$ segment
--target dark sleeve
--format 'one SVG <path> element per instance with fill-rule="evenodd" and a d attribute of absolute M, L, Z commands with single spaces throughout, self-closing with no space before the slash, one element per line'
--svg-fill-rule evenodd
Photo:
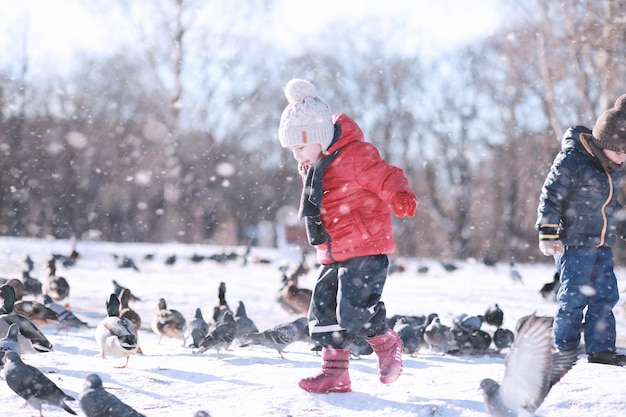
<path fill-rule="evenodd" d="M 538 217 L 535 226 L 539 233 L 540 240 L 559 239 L 558 233 L 565 204 L 566 204 L 570 191 L 577 187 L 578 181 L 578 172 L 577 168 L 578 164 L 574 153 L 570 152 L 560 152 L 555 159 L 544 183 L 541 191 L 538 208 Z"/>

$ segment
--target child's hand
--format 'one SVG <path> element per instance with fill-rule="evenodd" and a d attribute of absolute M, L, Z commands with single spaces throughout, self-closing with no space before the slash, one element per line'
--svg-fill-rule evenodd
<path fill-rule="evenodd" d="M 563 250 L 564 251 L 562 242 L 559 240 L 539 240 L 539 247 L 542 253 L 546 256 L 552 256 L 556 253 L 563 254 Z"/>
<path fill-rule="evenodd" d="M 390 203 L 391 207 L 394 214 L 398 217 L 402 218 L 406 216 L 410 217 L 414 216 L 416 211 L 418 202 L 416 197 L 412 194 L 407 192 L 401 192 L 393 196 Z"/>

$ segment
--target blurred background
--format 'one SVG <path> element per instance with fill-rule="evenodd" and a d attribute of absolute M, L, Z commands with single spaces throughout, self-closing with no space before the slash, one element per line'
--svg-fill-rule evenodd
<path fill-rule="evenodd" d="M 626 1 L 622 0 L 399 1 L 177 0 L 0 0 L 0 235 L 128 242 L 169 242 L 275 246 L 287 243 L 306 244 L 300 222 L 294 217 L 302 188 L 291 153 L 281 148 L 276 137 L 280 115 L 287 103 L 282 88 L 293 76 L 310 80 L 335 112 L 350 114 L 389 162 L 404 169 L 420 201 L 415 219 L 394 219 L 398 256 L 477 258 L 487 263 L 512 260 L 549 262 L 538 250 L 534 225 L 540 190 L 567 126 L 580 124 L 592 127 L 597 117 L 626 90 Z M 615 256 L 625 258 L 624 244 L 620 242 Z"/>

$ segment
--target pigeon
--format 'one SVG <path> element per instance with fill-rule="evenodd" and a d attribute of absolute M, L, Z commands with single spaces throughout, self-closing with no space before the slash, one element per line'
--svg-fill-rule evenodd
<path fill-rule="evenodd" d="M 558 271 L 554 273 L 552 281 L 545 284 L 541 287 L 540 292 L 541 296 L 545 299 L 555 300 L 557 294 L 560 287 L 560 272 Z"/>
<path fill-rule="evenodd" d="M 190 261 L 195 262 L 193 263 L 198 263 L 202 261 L 206 258 L 204 255 L 194 254 L 190 257 Z"/>
<path fill-rule="evenodd" d="M 484 353 L 488 349 L 491 344 L 492 340 L 492 336 L 488 333 L 484 331 L 479 329 L 474 331 L 469 335 L 468 340 L 473 352 L 476 353 Z"/>
<path fill-rule="evenodd" d="M 0 296 L 3 300 L 2 308 L 6 313 L 0 315 L 0 334 L 6 334 L 11 324 L 18 324 L 20 331 L 18 338 L 23 354 L 30 353 L 38 353 L 49 352 L 53 350 L 53 346 L 42 332 L 27 318 L 13 311 L 14 299 L 14 289 L 10 286 L 6 284 L 0 286 Z"/>
<path fill-rule="evenodd" d="M 234 316 L 237 326 L 235 335 L 235 339 L 241 344 L 245 343 L 249 334 L 258 332 L 259 331 L 257 327 L 253 321 L 247 315 L 244 303 L 240 300 Z"/>
<path fill-rule="evenodd" d="M 55 302 L 48 294 L 42 294 L 43 304 L 48 308 L 56 313 L 59 323 L 67 327 L 73 327 L 77 328 L 84 327 L 88 327 L 88 324 L 77 317 L 72 311 L 68 309 L 64 306 L 60 304 Z"/>
<path fill-rule="evenodd" d="M 127 288 L 119 284 L 116 280 L 112 280 L 112 281 L 114 288 L 114 293 L 119 297 L 123 289 Z M 134 302 L 141 301 L 141 299 L 132 293 L 133 292 L 129 290 L 130 294 L 129 299 L 130 302 Z"/>
<path fill-rule="evenodd" d="M 362 356 L 369 355 L 373 353 L 373 349 L 371 345 L 367 342 L 365 338 L 360 336 L 354 335 L 354 340 L 349 344 L 348 348 L 350 352 L 352 358 L 358 359 Z"/>
<path fill-rule="evenodd" d="M 483 321 L 483 317 L 479 315 L 473 316 L 469 316 L 466 314 L 462 314 L 455 318 L 454 323 L 454 328 L 461 331 L 465 333 L 471 333 L 481 328 Z"/>
<path fill-rule="evenodd" d="M 48 261 L 49 274 L 44 281 L 43 286 L 43 293 L 48 294 L 54 301 L 60 301 L 69 298 L 70 290 L 70 285 L 66 278 L 56 275 L 56 260 L 54 257 Z"/>
<path fill-rule="evenodd" d="M 118 268 L 123 269 L 134 269 L 135 271 L 139 271 L 138 267 L 133 259 L 127 256 L 120 256 L 116 254 L 112 255 L 115 261 Z"/>
<path fill-rule="evenodd" d="M 19 355 L 16 352 L 10 351 L 5 353 L 4 361 L 5 379 L 10 389 L 25 400 L 30 405 L 40 411 L 40 417 L 43 417 L 42 408 L 44 404 L 52 405 L 63 409 L 74 416 L 78 414 L 66 404 L 66 400 L 75 400 L 74 398 L 66 394 L 52 381 L 45 376 L 41 371 L 34 367 L 23 363 Z"/>
<path fill-rule="evenodd" d="M 145 415 L 140 413 L 104 389 L 102 381 L 99 375 L 93 373 L 86 376 L 79 398 L 81 408 L 87 417 L 145 417 Z"/>
<path fill-rule="evenodd" d="M 458 268 L 459 267 L 452 262 L 450 261 L 445 261 L 441 260 L 440 263 L 444 270 L 448 272 L 453 272 L 457 270 Z"/>
<path fill-rule="evenodd" d="M 533 312 L 521 327 L 505 360 L 505 372 L 501 383 L 489 378 L 482 379 L 480 386 L 482 390 L 485 407 L 489 414 L 494 417 L 514 417 L 535 412 L 540 407 L 553 385 L 557 383 L 575 364 L 577 360 L 577 350 L 552 352 L 551 319 L 547 317 L 537 317 Z"/>
<path fill-rule="evenodd" d="M 484 322 L 490 325 L 497 327 L 501 327 L 503 323 L 503 312 L 497 303 L 492 306 L 488 307 L 483 317 Z"/>
<path fill-rule="evenodd" d="M 106 360 L 106 353 L 118 356 L 126 357 L 124 368 L 128 366 L 129 357 L 137 352 L 138 346 L 138 337 L 137 332 L 132 322 L 128 319 L 119 317 L 120 303 L 119 299 L 113 292 L 106 303 L 107 317 L 102 320 L 96 328 L 95 337 L 97 343 L 100 348 L 100 357 Z"/>
<path fill-rule="evenodd" d="M 21 355 L 21 348 L 18 341 L 19 331 L 19 326 L 15 323 L 10 325 L 5 337 L 0 339 L 0 370 L 3 366 L 3 359 L 6 352 L 11 351 L 15 352 L 19 355 Z"/>
<path fill-rule="evenodd" d="M 409 319 L 405 317 L 400 317 L 397 321 L 396 319 L 393 329 L 398 335 L 403 342 L 403 352 L 412 356 L 416 354 L 420 348 L 421 340 L 420 336 L 418 333 L 417 327 L 409 323 Z"/>
<path fill-rule="evenodd" d="M 188 347 L 197 348 L 199 347 L 201 343 L 209 332 L 209 324 L 204 320 L 200 307 L 196 308 L 194 318 L 190 320 L 185 330 L 184 335 L 185 342 Z"/>
<path fill-rule="evenodd" d="M 441 323 L 440 318 L 436 316 L 429 325 L 424 329 L 424 340 L 429 346 L 431 353 L 438 353 L 444 356 L 448 351 L 453 338 L 451 328 Z"/>
<path fill-rule="evenodd" d="M 426 265 L 419 265 L 417 269 L 418 274 L 423 275 L 427 274 L 429 271 L 429 267 Z"/>
<path fill-rule="evenodd" d="M 209 413 L 203 410 L 198 410 L 194 415 L 194 417 L 211 417 Z"/>
<path fill-rule="evenodd" d="M 470 316 L 464 313 L 454 318 L 452 331 L 453 337 L 457 347 L 460 350 L 467 348 L 476 351 L 476 343 L 481 343 L 476 339 L 480 336 L 475 334 L 481 328 L 483 321 L 483 317 L 479 315 L 474 316 Z"/>
<path fill-rule="evenodd" d="M 177 260 L 177 256 L 174 254 L 169 256 L 168 256 L 165 261 L 165 265 L 173 265 L 175 264 Z"/>
<path fill-rule="evenodd" d="M 204 339 L 199 346 L 195 353 L 202 353 L 210 349 L 215 349 L 217 359 L 221 359 L 219 353 L 220 349 L 228 349 L 228 348 L 234 340 L 237 326 L 234 316 L 231 310 L 226 310 L 226 311 L 219 321 L 215 322 Z"/>
<path fill-rule="evenodd" d="M 159 337 L 158 343 L 160 343 L 163 337 L 173 338 L 182 340 L 184 346 L 184 333 L 186 324 L 186 320 L 182 314 L 177 310 L 167 308 L 167 304 L 164 298 L 160 298 L 157 304 L 157 311 L 152 321 L 151 326 L 152 329 Z"/>
<path fill-rule="evenodd" d="M 413 315 L 402 315 L 396 314 L 386 320 L 389 327 L 393 329 L 398 322 L 400 321 L 405 324 L 409 324 L 413 327 L 416 327 L 425 323 L 426 323 L 427 317 L 422 315 L 417 316 Z"/>
<path fill-rule="evenodd" d="M 284 360 L 283 351 L 287 346 L 297 341 L 309 340 L 309 334 L 308 319 L 305 317 L 301 317 L 293 321 L 286 323 L 280 324 L 274 327 L 261 332 L 248 334 L 248 338 L 252 344 L 256 344 L 275 349 Z"/>
<path fill-rule="evenodd" d="M 518 334 L 524 323 L 533 315 L 527 315 L 518 319 L 516 323 L 515 330 Z M 547 320 L 549 320 L 551 325 L 553 325 L 554 318 L 552 317 L 547 317 Z M 581 330 L 584 330 L 584 322 L 582 325 L 583 329 Z"/>
<path fill-rule="evenodd" d="M 501 327 L 496 330 L 493 335 L 493 341 L 496 348 L 499 352 L 512 346 L 514 339 L 514 334 L 511 330 L 507 329 Z"/>

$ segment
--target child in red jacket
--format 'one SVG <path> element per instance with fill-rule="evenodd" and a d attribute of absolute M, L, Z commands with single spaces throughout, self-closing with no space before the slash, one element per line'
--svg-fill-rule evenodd
<path fill-rule="evenodd" d="M 314 246 L 321 266 L 309 310 L 309 325 L 311 338 L 322 345 L 322 371 L 317 375 L 300 381 L 299 386 L 306 391 L 322 393 L 351 391 L 351 383 L 348 370 L 350 354 L 349 347 L 355 336 L 364 337 L 374 350 L 378 359 L 378 371 L 381 382 L 387 384 L 394 382 L 401 373 L 403 344 L 397 334 L 386 326 L 386 311 L 381 296 L 386 279 L 389 261 L 388 256 L 394 249 L 390 210 L 398 217 L 414 217 L 418 202 L 402 170 L 385 162 L 374 145 L 365 141 L 361 130 L 355 122 L 344 114 L 333 115 L 327 103 L 317 96 L 315 87 L 306 80 L 293 79 L 284 88 L 289 104 L 282 113 L 278 134 L 281 145 L 292 151 L 304 183 L 299 216 L 305 218 L 307 234 L 310 244 Z"/>

